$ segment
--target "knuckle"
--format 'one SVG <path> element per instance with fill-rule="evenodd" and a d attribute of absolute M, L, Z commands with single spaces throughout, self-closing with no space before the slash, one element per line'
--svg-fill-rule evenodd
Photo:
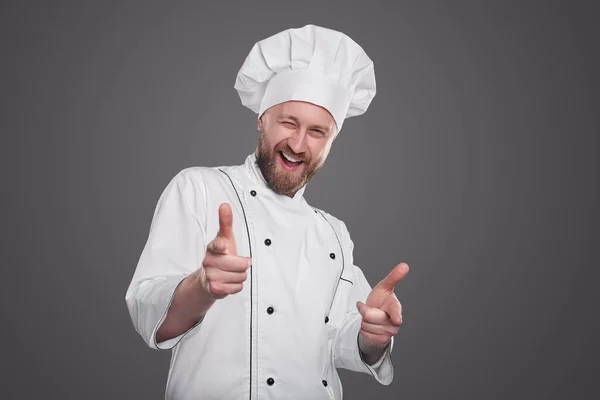
<path fill-rule="evenodd" d="M 222 294 L 221 292 L 222 286 L 216 282 L 212 281 L 210 282 L 209 283 L 209 291 L 210 289 L 211 293 L 218 294 Z"/>
<path fill-rule="evenodd" d="M 207 253 L 204 258 L 202 264 L 202 266 L 206 269 L 212 268 L 214 264 L 214 257 L 211 253 Z"/>
<path fill-rule="evenodd" d="M 234 294 L 239 292 L 240 290 L 238 289 L 239 285 L 237 284 L 229 284 L 226 290 L 228 294 Z"/>
<path fill-rule="evenodd" d="M 232 259 L 230 264 L 231 270 L 238 272 L 240 272 L 244 271 L 247 265 L 247 261 L 245 259 L 238 257 L 236 257 Z"/>
<path fill-rule="evenodd" d="M 221 252 L 225 248 L 225 244 L 221 238 L 214 238 L 209 244 L 207 248 L 208 251 L 212 253 L 217 253 Z"/>
<path fill-rule="evenodd" d="M 215 244 L 215 240 L 213 240 L 209 242 L 206 248 L 207 253 L 214 251 L 216 243 Z"/>
<path fill-rule="evenodd" d="M 218 252 L 222 250 L 223 248 L 223 244 L 221 239 L 219 238 L 218 238 L 213 241 L 213 245 L 212 247 L 214 251 Z"/>
<path fill-rule="evenodd" d="M 233 288 L 233 292 L 231 293 L 238 293 L 242 291 L 243 289 L 243 284 L 235 284 Z"/>

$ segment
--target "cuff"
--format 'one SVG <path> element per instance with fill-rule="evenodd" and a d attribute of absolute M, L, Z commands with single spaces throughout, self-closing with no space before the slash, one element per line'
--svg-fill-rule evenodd
<path fill-rule="evenodd" d="M 394 337 L 392 337 L 390 342 L 380 359 L 372 365 L 370 365 L 364 360 L 363 355 L 360 349 L 359 340 L 359 336 L 357 333 L 357 344 L 359 356 L 361 360 L 364 365 L 378 382 L 384 385 L 388 385 L 392 382 L 393 378 L 393 366 L 391 358 L 391 354 L 393 347 L 394 341 Z"/>
<path fill-rule="evenodd" d="M 185 278 L 185 276 L 174 279 L 171 279 L 170 282 L 163 287 L 164 293 L 169 296 L 168 303 L 162 312 L 162 315 L 152 330 L 151 336 L 149 339 L 150 346 L 159 350 L 169 350 L 176 346 L 183 338 L 186 335 L 200 324 L 204 318 L 204 316 L 195 324 L 186 331 L 175 337 L 158 343 L 156 340 L 156 333 L 164 321 L 175 295 L 175 292 L 177 288 Z"/>

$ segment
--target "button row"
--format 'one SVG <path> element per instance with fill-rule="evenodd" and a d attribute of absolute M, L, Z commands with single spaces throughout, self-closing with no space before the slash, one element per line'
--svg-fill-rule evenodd
<path fill-rule="evenodd" d="M 269 377 L 266 382 L 267 382 L 268 385 L 271 386 L 275 383 L 274 379 L 271 377 Z M 324 387 L 326 387 L 328 386 L 328 382 L 326 380 L 322 380 L 322 383 Z"/>
<path fill-rule="evenodd" d="M 267 246 L 270 246 L 272 243 L 271 239 L 268 238 L 264 240 L 264 244 Z M 331 259 L 335 259 L 336 257 L 335 253 L 330 253 L 329 255 Z"/>
<path fill-rule="evenodd" d="M 266 312 L 270 315 L 274 313 L 274 308 L 271 306 L 269 306 L 266 310 Z M 329 317 L 327 315 L 324 320 L 324 321 L 326 325 L 329 321 Z"/>
<path fill-rule="evenodd" d="M 270 386 L 272 386 L 275 382 L 273 378 L 269 377 L 266 382 Z M 274 308 L 270 306 L 271 307 L 268 307 L 266 311 L 270 315 L 274 313 Z M 264 240 L 265 245 L 270 246 L 272 242 L 269 238 L 268 238 Z M 250 191 L 251 196 L 255 197 L 258 193 L 254 190 Z M 326 380 L 322 380 L 322 383 L 326 388 L 328 384 Z M 334 253 L 330 253 L 330 257 L 331 259 L 335 259 L 335 255 Z M 325 319 L 325 323 L 329 323 L 329 319 L 326 315 Z M 316 209 L 314 212 L 317 213 Z"/>
<path fill-rule="evenodd" d="M 270 315 L 274 313 L 274 308 L 271 306 L 269 306 L 266 310 L 266 312 Z M 327 315 L 324 320 L 326 324 L 327 323 L 329 322 L 329 318 Z"/>

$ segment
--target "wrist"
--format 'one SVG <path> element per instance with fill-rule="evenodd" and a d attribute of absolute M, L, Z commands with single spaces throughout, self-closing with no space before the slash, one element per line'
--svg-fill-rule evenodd
<path fill-rule="evenodd" d="M 367 339 L 359 332 L 359 337 L 358 341 L 360 349 L 365 353 L 370 352 L 382 350 L 384 350 L 389 346 L 390 342 L 390 341 L 384 344 L 374 343 L 371 342 Z"/>
<path fill-rule="evenodd" d="M 358 339 L 358 344 L 359 350 L 363 359 L 367 364 L 372 365 L 381 358 L 389 346 L 390 342 L 383 344 L 372 343 L 365 339 L 359 332 Z"/>
<path fill-rule="evenodd" d="M 192 320 L 197 320 L 204 316 L 208 310 L 214 303 L 216 300 L 209 292 L 201 280 L 194 273 L 185 278 L 181 286 L 183 297 L 186 298 L 186 302 L 189 306 L 186 308 L 193 312 L 190 316 Z"/>

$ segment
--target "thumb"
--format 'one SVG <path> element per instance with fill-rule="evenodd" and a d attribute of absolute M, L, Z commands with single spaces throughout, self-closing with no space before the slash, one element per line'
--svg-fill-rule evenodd
<path fill-rule="evenodd" d="M 233 217 L 231 208 L 228 203 L 222 203 L 219 208 L 219 227 L 218 236 L 222 237 L 227 239 L 234 240 L 233 227 L 232 228 L 233 221 Z"/>
<path fill-rule="evenodd" d="M 408 273 L 409 269 L 408 265 L 405 263 L 400 263 L 380 282 L 378 286 L 386 290 L 392 291 L 397 283 Z"/>
<path fill-rule="evenodd" d="M 366 312 L 367 312 L 370 307 L 364 303 L 360 301 L 356 301 L 356 306 L 358 310 L 362 317 L 364 317 Z"/>

